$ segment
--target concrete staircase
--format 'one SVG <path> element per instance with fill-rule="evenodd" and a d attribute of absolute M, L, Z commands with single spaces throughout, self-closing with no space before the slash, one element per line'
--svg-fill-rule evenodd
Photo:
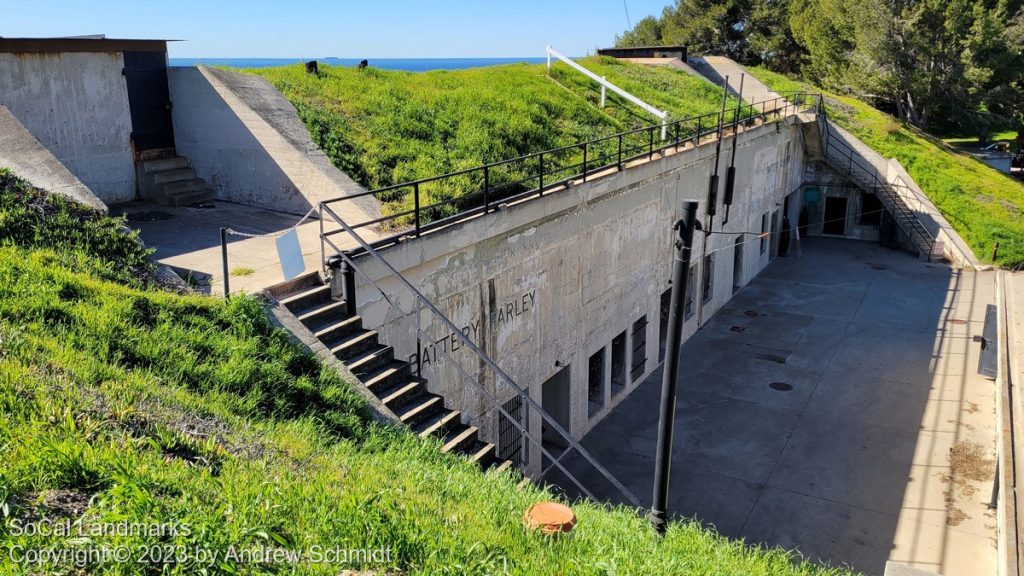
<path fill-rule="evenodd" d="M 933 254 L 934 246 L 934 239 L 911 208 L 906 203 L 898 192 L 889 183 L 870 176 L 863 171 L 849 168 L 850 163 L 833 149 L 829 147 L 824 158 L 825 162 L 836 171 L 842 174 L 852 183 L 858 186 L 861 190 L 875 194 L 885 209 L 893 218 L 899 228 L 917 250 L 920 257 L 930 260 L 941 257 Z"/>
<path fill-rule="evenodd" d="M 199 179 L 185 157 L 178 156 L 166 158 L 140 161 L 136 165 L 140 197 L 167 206 L 191 206 L 212 201 L 218 196 L 205 180 Z"/>
<path fill-rule="evenodd" d="M 478 428 L 463 423 L 460 412 L 447 408 L 443 397 L 426 391 L 426 380 L 413 374 L 411 363 L 395 359 L 393 348 L 380 342 L 378 332 L 363 328 L 361 317 L 347 315 L 345 302 L 331 299 L 329 284 L 320 283 L 283 298 L 278 301 L 345 365 L 373 395 L 397 416 L 400 421 L 422 437 L 434 436 L 442 440 L 442 452 L 464 455 L 485 469 L 503 471 L 513 466 L 511 461 L 498 459 L 495 444 L 481 441 Z"/>

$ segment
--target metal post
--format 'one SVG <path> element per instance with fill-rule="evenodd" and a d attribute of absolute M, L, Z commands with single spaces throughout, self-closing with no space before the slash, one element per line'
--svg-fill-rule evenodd
<path fill-rule="evenodd" d="M 694 145 L 699 147 L 700 140 L 700 136 L 702 129 L 702 117 L 698 117 L 698 122 Z"/>
<path fill-rule="evenodd" d="M 227 244 L 227 227 L 221 227 L 220 231 L 222 258 L 223 276 L 224 296 L 228 297 L 230 293 L 229 284 L 229 270 Z"/>
<path fill-rule="evenodd" d="M 484 188 L 484 213 L 486 214 L 489 209 L 489 166 L 485 164 L 483 168 Z"/>
<path fill-rule="evenodd" d="M 345 302 L 346 313 L 351 317 L 357 315 L 357 307 L 355 285 L 355 271 L 351 264 L 346 260 L 342 260 L 340 268 L 340 273 L 342 277 L 342 295 Z"/>
<path fill-rule="evenodd" d="M 619 171 L 622 171 L 623 142 L 623 135 L 620 133 L 618 136 L 618 155 L 617 166 Z"/>
<path fill-rule="evenodd" d="M 990 500 L 987 507 L 991 510 L 994 510 L 998 508 L 1000 477 L 999 462 L 997 461 L 995 469 L 995 473 Z"/>
<path fill-rule="evenodd" d="M 698 202 L 688 201 L 683 206 L 682 218 L 672 226 L 676 234 L 673 265 L 672 288 L 668 321 L 669 330 L 667 335 L 665 364 L 663 368 L 662 390 L 652 506 L 648 519 L 659 534 L 664 534 L 667 527 L 667 505 L 675 415 L 682 333 L 684 318 L 684 300 L 687 289 L 688 272 L 692 246 L 693 232 L 698 206 Z"/>
<path fill-rule="evenodd" d="M 585 141 L 582 146 L 583 150 L 582 178 L 583 182 L 586 182 L 587 174 L 588 152 L 588 146 Z"/>
<path fill-rule="evenodd" d="M 654 143 L 654 129 L 653 127 L 649 129 L 649 160 L 653 159 Z"/>
<path fill-rule="evenodd" d="M 420 207 L 420 188 L 418 182 L 414 184 L 414 210 L 415 232 L 416 236 L 420 235 L 421 222 Z"/>
<path fill-rule="evenodd" d="M 995 262 L 997 258 L 1000 245 L 999 241 L 996 241 L 993 250 L 991 259 L 994 263 Z"/>
<path fill-rule="evenodd" d="M 544 186 L 544 155 L 542 151 L 539 155 L 539 171 L 538 169 L 539 183 L 538 190 L 540 195 L 542 195 Z"/>

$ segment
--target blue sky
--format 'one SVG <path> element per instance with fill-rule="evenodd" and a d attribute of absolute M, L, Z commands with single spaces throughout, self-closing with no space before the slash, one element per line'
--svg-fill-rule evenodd
<path fill-rule="evenodd" d="M 457 0 L 305 0 L 286 1 L 250 0 L 183 0 L 154 2 L 147 0 L 78 0 L 72 1 L 26 0 L 0 0 L 0 36 L 10 37 L 97 34 L 128 38 L 165 38 L 186 40 L 170 46 L 170 57 L 348 57 L 371 58 L 400 57 L 518 57 L 543 56 L 547 44 L 575 57 L 610 44 L 627 27 L 623 0 Z M 632 23 L 649 14 L 657 14 L 672 0 L 626 0 Z"/>

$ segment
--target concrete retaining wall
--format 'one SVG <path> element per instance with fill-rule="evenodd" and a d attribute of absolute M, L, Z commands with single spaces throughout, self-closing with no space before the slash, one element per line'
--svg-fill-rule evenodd
<path fill-rule="evenodd" d="M 661 295 L 668 290 L 672 256 L 671 229 L 685 199 L 703 202 L 714 161 L 714 144 L 703 145 L 616 172 L 453 226 L 386 250 L 383 255 L 464 331 L 521 386 L 528 387 L 534 400 L 542 402 L 542 383 L 568 364 L 571 384 L 570 431 L 580 437 L 658 366 Z M 788 176 L 802 173 L 802 150 L 795 134 L 797 127 L 784 123 L 761 126 L 740 135 L 736 197 L 726 230 L 732 232 L 761 231 L 762 215 L 781 214 L 783 199 L 799 185 Z M 444 356 L 452 332 L 420 313 L 420 326 L 436 338 L 424 345 L 421 360 L 431 389 L 446 396 L 452 405 L 467 414 L 491 442 L 496 438 L 497 413 Z M 705 269 L 695 255 L 694 308 L 684 327 L 686 338 L 732 297 L 735 234 L 709 235 L 708 250 L 713 256 L 711 294 L 702 307 L 700 295 Z M 359 308 L 366 328 L 377 329 L 400 358 L 416 357 L 416 313 L 399 313 L 371 285 L 359 278 Z M 739 286 L 746 284 L 768 263 L 777 242 L 744 235 Z M 415 309 L 410 295 L 370 257 L 364 257 L 359 267 L 381 285 L 390 300 L 407 311 Z M 495 384 L 493 376 L 468 349 L 448 351 L 469 373 L 487 384 L 489 391 L 505 401 L 513 392 Z M 603 408 L 589 415 L 588 358 L 604 349 Z M 625 332 L 627 386 L 614 395 L 609 384 L 613 339 Z M 541 434 L 541 419 L 531 414 L 528 425 L 536 438 Z M 642 353 L 646 358 L 635 378 L 629 377 L 629 368 Z M 729 146 L 723 146 L 722 173 L 729 162 Z M 705 237 L 698 233 L 695 254 L 701 254 Z M 641 337 L 632 333 L 640 325 L 646 344 L 638 347 Z M 540 461 L 538 449 L 533 450 L 531 467 Z M 721 230 L 721 212 L 715 219 L 714 230 Z M 782 219 L 776 216 L 776 233 Z"/>
<path fill-rule="evenodd" d="M 178 152 L 189 159 L 199 176 L 211 183 L 221 199 L 302 215 L 321 201 L 363 191 L 351 178 L 336 169 L 313 142 L 293 106 L 268 82 L 255 76 L 201 67 L 168 69 L 171 98 L 174 103 L 173 118 Z M 365 220 L 379 216 L 379 207 L 370 199 L 364 199 L 347 207 L 352 220 Z"/>
<path fill-rule="evenodd" d="M 130 140 L 132 128 L 126 84 L 122 72 L 125 63 L 120 53 L 4 54 L 0 55 L 0 103 L 58 160 L 99 199 L 108 204 L 132 200 L 135 196 L 135 172 Z"/>
<path fill-rule="evenodd" d="M 0 168 L 7 168 L 36 187 L 65 196 L 83 204 L 105 212 L 108 207 L 98 198 L 34 137 L 4 106 L 0 105 Z"/>

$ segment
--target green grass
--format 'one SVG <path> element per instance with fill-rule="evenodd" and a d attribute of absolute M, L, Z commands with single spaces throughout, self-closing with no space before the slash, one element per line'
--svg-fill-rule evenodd
<path fill-rule="evenodd" d="M 999 242 L 999 253 L 994 263 L 1014 268 L 1024 263 L 1024 183 L 992 168 L 980 161 L 958 151 L 950 145 L 856 99 L 826 93 L 826 109 L 830 119 L 862 140 L 883 156 L 896 158 L 904 167 L 981 260 L 990 261 L 995 243 Z M 802 90 L 823 92 L 808 85 L 762 69 L 752 68 L 751 72 L 775 91 Z"/>
<path fill-rule="evenodd" d="M 255 273 L 255 269 L 248 267 L 235 267 L 230 271 L 230 275 L 233 276 L 240 277 L 249 276 Z"/>
<path fill-rule="evenodd" d="M 944 143 L 960 148 L 966 147 L 973 148 L 977 147 L 979 138 L 975 135 L 953 135 L 940 137 Z M 988 138 L 988 143 L 1001 142 L 1010 142 L 1012 151 L 1012 144 L 1015 140 L 1018 132 L 1010 130 L 991 133 Z"/>
<path fill-rule="evenodd" d="M 0 572 L 7 574 L 198 574 L 336 574 L 343 569 L 388 569 L 405 574 L 603 574 L 780 575 L 844 573 L 801 563 L 785 552 L 758 550 L 722 538 L 692 522 L 673 522 L 664 538 L 656 537 L 636 510 L 579 502 L 572 505 L 580 521 L 574 533 L 554 540 L 524 531 L 520 522 L 525 507 L 553 496 L 538 488 L 517 489 L 515 476 L 486 474 L 462 458 L 442 455 L 436 442 L 423 441 L 401 429 L 373 423 L 359 394 L 268 322 L 262 301 L 245 295 L 226 300 L 161 292 L 134 275 L 117 279 L 118 271 L 137 262 L 137 244 L 115 230 L 119 221 L 50 201 L 43 224 L 68 232 L 84 228 L 107 230 L 108 240 L 98 252 L 68 233 L 67 241 L 40 245 L 32 234 L 0 236 L 0 468 L 0 549 Z M 9 551 L 46 548 L 57 550 L 128 546 L 138 558 L 138 548 L 158 544 L 225 554 L 233 547 L 389 549 L 390 560 L 342 565 L 246 565 L 225 560 L 204 567 L 189 559 L 154 568 L 132 561 L 34 567 L 13 562 Z M 106 534 L 85 539 L 71 536 L 21 534 L 28 517 L 61 512 L 60 499 L 79 503 L 84 526 L 173 523 L 186 529 L 164 536 Z M 26 211 L 26 189 L 37 207 L 46 197 L 3 173 L 0 216 Z"/>
<path fill-rule="evenodd" d="M 314 139 L 335 165 L 369 190 L 463 170 L 658 123 L 657 119 L 609 91 L 607 108 L 599 108 L 600 93 L 597 84 L 563 63 L 556 63 L 550 78 L 544 65 L 520 64 L 451 71 L 408 72 L 321 65 L 319 77 L 307 73 L 302 65 L 244 70 L 268 79 L 294 104 Z M 679 70 L 620 63 L 612 59 L 586 58 L 581 64 L 678 119 L 719 111 L 722 90 Z M 466 197 L 483 186 L 482 172 L 421 186 L 422 206 L 459 197 L 458 201 L 430 216 L 440 218 L 470 204 L 481 204 L 481 197 Z M 492 186 L 505 184 L 507 194 L 536 187 L 537 179 L 516 184 L 537 174 L 537 159 L 492 169 L 488 177 Z M 567 167 L 582 161 L 582 152 L 576 149 L 546 157 L 546 169 L 567 168 L 545 177 L 549 183 L 578 172 Z M 392 213 L 413 208 L 412 190 L 407 188 L 384 196 L 386 212 Z M 589 163 L 602 156 L 607 165 L 617 153 L 617 142 L 589 150 Z M 626 139 L 626 149 L 647 149 L 650 140 L 645 132 Z"/>

